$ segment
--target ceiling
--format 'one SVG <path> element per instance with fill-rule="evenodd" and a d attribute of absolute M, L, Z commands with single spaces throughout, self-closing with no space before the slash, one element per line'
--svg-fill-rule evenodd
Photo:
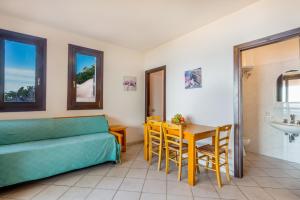
<path fill-rule="evenodd" d="M 176 38 L 184 34 L 192 31 L 217 19 L 236 11 L 258 0 L 0 0 L 0 13 L 33 21 L 98 39 L 126 47 L 138 50 L 145 50 L 153 48 L 161 44 Z"/>

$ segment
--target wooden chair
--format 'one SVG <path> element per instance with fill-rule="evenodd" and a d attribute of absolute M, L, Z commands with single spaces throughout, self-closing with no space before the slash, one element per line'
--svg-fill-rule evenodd
<path fill-rule="evenodd" d="M 218 186 L 221 188 L 222 184 L 220 169 L 223 165 L 224 167 L 225 165 L 226 171 L 227 180 L 230 181 L 229 167 L 228 156 L 228 151 L 229 141 L 232 125 L 224 125 L 226 126 L 218 127 L 216 130 L 215 138 L 213 142 L 214 146 L 209 144 L 198 147 L 196 147 L 197 156 L 199 160 L 203 160 L 206 161 L 206 169 L 208 169 L 212 170 L 216 172 Z M 199 152 L 202 155 L 198 156 Z M 199 164 L 197 161 L 197 165 L 199 166 Z M 211 166 L 208 165 L 211 164 Z"/>
<path fill-rule="evenodd" d="M 161 163 L 163 150 L 163 139 L 162 122 L 157 121 L 153 120 L 148 120 L 147 123 L 147 128 L 149 139 L 149 158 L 148 162 L 150 166 L 152 162 L 152 158 L 153 154 L 157 155 L 158 157 L 158 171 L 159 171 L 161 167 Z"/>
<path fill-rule="evenodd" d="M 182 169 L 182 161 L 188 157 L 184 158 L 183 157 L 183 155 L 188 153 L 188 145 L 184 143 L 183 142 L 183 135 L 182 126 L 180 125 L 173 124 L 167 123 L 163 123 L 163 128 L 165 144 L 166 154 L 166 172 L 168 175 L 169 171 L 169 161 L 171 161 L 175 163 L 178 167 L 178 181 L 182 180 L 181 179 Z"/>
<path fill-rule="evenodd" d="M 148 116 L 147 119 L 147 121 L 152 120 L 157 121 L 161 121 L 161 117 L 159 116 Z"/>

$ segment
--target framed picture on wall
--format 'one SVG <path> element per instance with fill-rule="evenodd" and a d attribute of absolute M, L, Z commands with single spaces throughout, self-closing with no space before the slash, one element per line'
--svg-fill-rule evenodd
<path fill-rule="evenodd" d="M 136 91 L 137 78 L 133 76 L 124 76 L 123 81 L 123 85 L 124 91 Z"/>
<path fill-rule="evenodd" d="M 202 72 L 201 68 L 196 68 L 198 69 L 190 70 L 185 71 L 185 89 L 201 88 L 202 86 Z"/>

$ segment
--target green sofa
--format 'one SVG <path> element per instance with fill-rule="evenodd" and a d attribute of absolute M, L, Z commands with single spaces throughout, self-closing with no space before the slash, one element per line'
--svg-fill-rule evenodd
<path fill-rule="evenodd" d="M 92 116 L 88 117 L 62 118 L 40 119 L 18 120 L 4 120 L 0 121 L 0 187 L 11 185 L 27 181 L 35 180 L 74 170 L 110 161 L 118 162 L 120 154 L 120 147 L 116 140 L 114 135 L 110 134 L 107 119 L 103 116 Z"/>

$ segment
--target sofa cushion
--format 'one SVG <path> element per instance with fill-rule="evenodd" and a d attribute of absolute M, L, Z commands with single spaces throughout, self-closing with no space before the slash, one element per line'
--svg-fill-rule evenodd
<path fill-rule="evenodd" d="M 0 146 L 0 187 L 22 182 L 27 181 L 34 180 L 85 167 L 109 161 L 117 161 L 119 157 L 120 148 L 116 141 L 114 136 L 108 133 L 98 133 L 72 137 L 64 138 L 43 140 L 9 145 L 4 145 Z"/>
<path fill-rule="evenodd" d="M 49 139 L 68 137 L 74 136 L 91 134 L 95 133 L 108 132 L 108 122 L 104 116 L 91 116 L 89 117 L 63 118 L 36 119 L 16 120 L 4 120 L 0 121 L 0 145 L 14 144 L 19 143 Z"/>

